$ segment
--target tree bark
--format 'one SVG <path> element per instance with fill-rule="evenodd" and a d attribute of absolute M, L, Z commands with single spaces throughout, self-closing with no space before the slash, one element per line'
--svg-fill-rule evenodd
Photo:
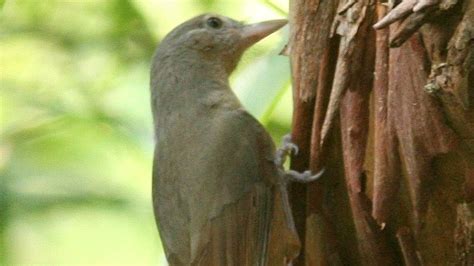
<path fill-rule="evenodd" d="M 362 0 L 291 0 L 290 5 L 290 39 L 287 50 L 292 67 L 294 106 L 292 139 L 300 148 L 300 153 L 292 158 L 291 168 L 302 171 L 309 168 L 315 172 L 325 168 L 325 175 L 321 180 L 308 185 L 295 184 L 290 187 L 290 197 L 297 228 L 303 246 L 301 254 L 294 265 L 474 265 L 472 229 L 473 218 L 470 203 L 474 197 L 474 0 L 406 0 L 394 8 L 384 1 Z"/>

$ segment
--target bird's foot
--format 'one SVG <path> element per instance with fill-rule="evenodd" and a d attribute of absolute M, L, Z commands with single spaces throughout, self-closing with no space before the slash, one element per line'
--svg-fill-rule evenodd
<path fill-rule="evenodd" d="M 320 171 L 314 175 L 309 170 L 302 172 L 303 173 L 293 170 L 284 170 L 284 164 L 288 156 L 292 154 L 297 155 L 299 151 L 299 149 L 297 145 L 293 143 L 291 138 L 291 134 L 288 134 L 283 137 L 282 146 L 276 151 L 276 155 L 274 161 L 275 165 L 281 170 L 283 178 L 285 183 L 289 182 L 293 182 L 306 183 L 314 181 L 321 177 L 324 172 L 324 169 Z"/>
<path fill-rule="evenodd" d="M 313 175 L 310 170 L 305 171 L 301 173 L 301 172 L 290 170 L 285 171 L 284 176 L 286 182 L 291 182 L 308 183 L 316 180 L 320 178 L 325 171 L 325 169 L 321 169 L 317 174 Z"/>
<path fill-rule="evenodd" d="M 277 165 L 278 168 L 282 169 L 284 168 L 284 164 L 286 161 L 287 157 L 291 155 L 292 154 L 297 155 L 299 150 L 297 145 L 293 143 L 291 138 L 291 134 L 288 134 L 283 137 L 282 145 L 281 147 L 277 149 L 274 161 L 275 165 Z"/>

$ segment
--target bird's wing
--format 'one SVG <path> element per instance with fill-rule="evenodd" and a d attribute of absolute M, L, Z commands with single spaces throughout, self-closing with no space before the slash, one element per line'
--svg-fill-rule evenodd
<path fill-rule="evenodd" d="M 192 125 L 192 133 L 185 130 L 190 124 L 178 124 L 184 119 L 175 119 L 176 123 L 166 125 L 167 134 L 158 135 L 153 174 L 153 196 L 156 217 L 169 265 L 286 265 L 285 260 L 293 258 L 298 252 L 298 238 L 294 229 L 285 188 L 279 182 L 279 174 L 274 162 L 275 148 L 271 138 L 258 121 L 243 110 L 226 110 L 207 115 L 208 119 L 203 119 Z"/>
<path fill-rule="evenodd" d="M 215 178 L 221 181 L 214 186 L 207 187 L 212 191 L 207 191 L 206 195 L 212 195 L 212 206 L 204 225 L 198 225 L 191 232 L 192 238 L 196 239 L 195 255 L 193 263 L 197 265 L 284 265 L 298 254 L 299 248 L 299 241 L 294 229 L 285 188 L 280 182 L 278 170 L 274 163 L 275 149 L 272 139 L 259 122 L 245 111 L 237 110 L 228 113 L 219 127 L 222 135 L 216 137 L 221 152 L 216 152 L 213 160 L 208 160 L 221 171 L 222 175 Z"/>

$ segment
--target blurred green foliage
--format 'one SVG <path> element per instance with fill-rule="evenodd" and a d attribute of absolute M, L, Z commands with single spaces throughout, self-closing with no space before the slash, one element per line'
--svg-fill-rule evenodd
<path fill-rule="evenodd" d="M 0 0 L 0 265 L 24 265 L 29 264 L 64 265 L 161 265 L 165 262 L 152 212 L 150 194 L 153 141 L 149 103 L 148 75 L 151 56 L 158 41 L 176 25 L 193 16 L 210 11 L 251 22 L 281 17 L 286 9 L 286 1 L 221 0 L 19 0 Z M 233 87 L 244 105 L 265 125 L 277 141 L 288 131 L 291 117 L 291 98 L 288 59 L 277 55 L 287 37 L 280 32 L 259 43 L 245 55 L 239 68 L 232 77 Z"/>

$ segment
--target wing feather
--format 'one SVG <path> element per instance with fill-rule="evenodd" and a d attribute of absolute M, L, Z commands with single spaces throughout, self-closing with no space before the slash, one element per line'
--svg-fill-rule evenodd
<path fill-rule="evenodd" d="M 194 126 L 192 136 L 181 132 L 179 137 L 168 138 L 159 136 L 154 169 L 154 196 L 155 212 L 166 254 L 171 265 L 286 265 L 280 257 L 288 257 L 288 243 L 294 246 L 298 239 L 292 225 L 291 214 L 283 213 L 288 209 L 286 191 L 279 182 L 278 171 L 273 162 L 275 148 L 270 136 L 258 122 L 245 111 L 238 109 L 209 115 L 209 121 Z M 192 147 L 179 153 L 173 152 L 173 138 L 182 141 L 194 141 Z M 269 264 L 267 252 L 284 252 L 273 260 L 283 264 Z M 274 208 L 281 219 L 271 220 Z M 179 154 L 184 158 L 165 158 Z M 275 240 L 268 246 L 269 237 Z M 177 134 L 172 131 L 167 134 Z"/>

